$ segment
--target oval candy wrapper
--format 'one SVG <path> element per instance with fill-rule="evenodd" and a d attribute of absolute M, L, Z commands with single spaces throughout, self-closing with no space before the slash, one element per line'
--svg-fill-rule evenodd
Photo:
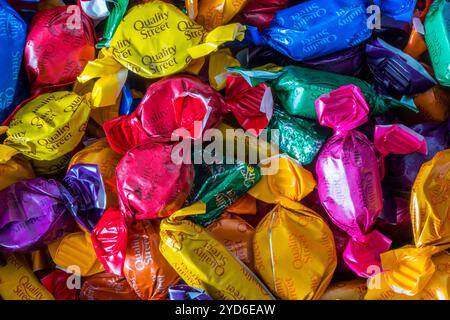
<path fill-rule="evenodd" d="M 124 267 L 123 272 L 129 284 L 140 298 L 144 300 L 159 300 L 167 297 L 169 287 L 176 284 L 180 277 L 165 259 L 159 250 L 160 241 L 158 221 L 136 221 L 131 223 L 128 228 L 128 241 Z"/>
<path fill-rule="evenodd" d="M 131 218 L 140 220 L 165 217 L 180 209 L 189 194 L 194 178 L 194 169 L 192 165 L 183 163 L 177 164 L 172 159 L 174 152 L 174 145 L 155 143 L 147 143 L 138 146 L 128 151 L 119 163 L 116 170 L 117 188 L 121 212 L 127 218 Z"/>
<path fill-rule="evenodd" d="M 368 16 L 364 0 L 309 0 L 277 12 L 269 27 L 261 32 L 256 28 L 249 27 L 246 36 L 257 45 L 268 45 L 292 59 L 298 61 L 303 61 L 319 57 L 355 46 L 369 38 L 373 31 L 367 27 Z"/>
<path fill-rule="evenodd" d="M 370 142 L 366 136 L 354 129 L 366 122 L 369 108 L 360 89 L 353 85 L 347 85 L 321 96 L 316 103 L 316 108 L 320 124 L 334 128 L 334 135 L 330 138 L 322 149 L 317 159 L 316 170 L 320 200 L 334 224 L 349 234 L 351 238 L 344 252 L 344 259 L 349 267 L 360 276 L 365 277 L 370 276 L 370 268 L 380 264 L 379 254 L 389 249 L 392 240 L 371 228 L 382 211 L 383 199 L 381 184 L 384 168 L 380 168 L 379 160 L 375 151 L 376 146 L 381 155 L 385 156 L 390 153 L 407 154 L 416 151 L 426 153 L 426 144 L 423 137 L 408 128 L 399 125 L 387 126 L 377 126 L 375 133 L 375 146 Z"/>
<path fill-rule="evenodd" d="M 90 276 L 86 279 L 83 284 L 81 288 L 80 295 L 80 300 L 140 300 L 134 291 L 129 285 L 125 278 L 116 276 L 116 275 L 105 272 Z"/>
<path fill-rule="evenodd" d="M 107 209 L 94 228 L 91 233 L 91 240 L 98 259 L 107 271 L 118 276 L 123 276 L 123 268 L 127 249 L 128 229 L 124 216 L 122 215 L 120 211 L 114 208 Z"/>
<path fill-rule="evenodd" d="M 88 61 L 95 59 L 95 34 L 92 22 L 90 18 L 86 16 L 78 6 L 59 6 L 55 8 L 37 13 L 33 18 L 27 38 L 24 53 L 24 58 L 26 69 L 31 86 L 31 91 L 33 95 L 65 87 L 75 82 L 78 76 L 83 70 Z M 74 26 L 74 21 L 79 24 Z M 74 15 L 78 16 L 74 20 Z"/>
<path fill-rule="evenodd" d="M 441 85 L 449 87 L 450 85 L 450 21 L 448 17 L 450 14 L 450 2 L 447 0 L 434 0 L 425 19 L 425 39 L 431 59 L 436 78 Z"/>
<path fill-rule="evenodd" d="M 6 255 L 6 264 L 4 265 L 0 264 L 0 297 L 5 300 L 55 300 L 51 293 L 41 284 L 27 264 L 24 258 L 16 254 Z"/>
<path fill-rule="evenodd" d="M 71 168 L 62 183 L 51 179 L 37 178 L 18 182 L 1 191 L 0 198 L 4 204 L 0 209 L 0 251 L 26 251 L 41 247 L 62 236 L 65 231 L 69 231 L 73 228 L 72 224 L 71 215 L 75 218 L 77 222 L 87 229 L 98 220 L 104 209 L 104 195 L 103 183 L 96 167 L 87 165 L 76 165 Z"/>
<path fill-rule="evenodd" d="M 377 39 L 366 45 L 366 57 L 368 65 L 374 77 L 377 86 L 381 92 L 385 92 L 392 95 L 413 95 L 422 93 L 433 87 L 437 83 L 422 65 L 407 54 L 392 46 L 380 39 Z"/>
<path fill-rule="evenodd" d="M 264 175 L 259 183 L 248 192 L 255 198 L 270 203 L 276 203 L 276 205 L 257 225 L 253 241 L 254 259 L 254 266 L 256 271 L 269 288 L 281 299 L 302 300 L 318 299 L 323 293 L 330 282 L 336 267 L 336 251 L 332 233 L 325 221 L 316 213 L 299 202 L 314 189 L 316 183 L 311 173 L 303 168 L 293 160 L 285 156 L 271 158 L 270 163 L 276 162 L 279 169 L 275 175 Z"/>
<path fill-rule="evenodd" d="M 204 214 L 207 206 L 203 203 L 196 203 L 175 212 L 171 217 L 162 220 L 160 228 L 160 250 L 163 255 L 184 281 L 187 285 L 203 289 L 214 299 L 231 300 L 241 300 L 245 299 L 260 300 L 270 300 L 274 299 L 270 292 L 246 266 L 236 258 L 218 241 L 213 238 L 205 229 L 189 220 L 180 218 L 196 214 Z"/>
<path fill-rule="evenodd" d="M 0 24 L 0 29 L 3 30 L 0 34 L 0 40 L 1 44 L 0 51 L 0 70 L 2 70 L 2 76 L 0 79 L 0 123 L 4 121 L 14 109 L 16 101 L 15 97 L 19 89 L 19 74 L 21 67 L 23 53 L 27 31 L 27 25 L 21 17 L 5 0 L 0 0 L 0 13 L 2 17 Z"/>

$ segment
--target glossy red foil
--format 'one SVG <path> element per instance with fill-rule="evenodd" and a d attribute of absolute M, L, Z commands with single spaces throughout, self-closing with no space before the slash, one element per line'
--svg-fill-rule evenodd
<path fill-rule="evenodd" d="M 151 142 L 136 147 L 128 151 L 119 163 L 116 169 L 117 183 L 117 188 L 121 212 L 128 218 L 140 220 L 147 219 L 167 217 L 177 210 L 181 208 L 190 192 L 194 178 L 194 168 L 192 164 L 178 163 L 172 159 L 173 151 L 175 145 Z"/>
<path fill-rule="evenodd" d="M 70 289 L 69 288 L 68 284 L 76 284 L 68 278 L 75 275 L 70 274 L 58 269 L 56 269 L 41 279 L 41 282 L 47 289 L 55 298 L 57 300 L 79 300 L 79 292 L 76 288 Z"/>
<path fill-rule="evenodd" d="M 85 15 L 78 6 L 60 6 L 52 9 L 43 11 L 38 13 L 33 17 L 24 52 L 24 60 L 28 76 L 31 86 L 31 95 L 58 90 L 75 82 L 77 76 L 81 73 L 88 61 L 95 59 L 95 44 L 96 40 L 93 25 L 91 19 Z"/>
<path fill-rule="evenodd" d="M 289 0 L 249 0 L 247 5 L 244 8 L 240 16 L 240 19 L 242 23 L 257 27 L 262 30 L 268 27 L 272 21 L 277 11 L 278 11 L 287 7 Z"/>

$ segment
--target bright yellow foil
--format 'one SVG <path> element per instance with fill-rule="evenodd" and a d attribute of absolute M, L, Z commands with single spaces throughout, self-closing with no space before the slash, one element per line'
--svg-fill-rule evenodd
<path fill-rule="evenodd" d="M 70 161 L 68 168 L 75 164 L 94 164 L 98 165 L 104 183 L 107 196 L 107 208 L 113 208 L 118 206 L 118 201 L 116 187 L 116 182 L 115 169 L 122 156 L 111 149 L 106 139 L 107 138 L 102 138 L 75 154 Z"/>
<path fill-rule="evenodd" d="M 198 13 L 196 21 L 200 24 L 206 28 L 204 29 L 210 30 L 227 23 L 238 13 L 242 10 L 247 3 L 247 0 L 199 0 L 198 9 Z"/>
<path fill-rule="evenodd" d="M 219 91 L 225 89 L 226 85 L 226 78 L 228 74 L 232 73 L 226 70 L 227 67 L 240 67 L 240 62 L 232 56 L 230 49 L 226 48 L 218 51 L 211 54 L 209 61 L 209 67 L 208 71 L 209 75 L 209 80 L 210 84 L 215 90 Z"/>
<path fill-rule="evenodd" d="M 54 298 L 50 292 L 41 284 L 27 264 L 24 258 L 16 254 L 10 254 L 5 256 L 7 261 L 5 266 L 0 265 L 0 297 L 5 300 L 54 300 Z"/>
<path fill-rule="evenodd" d="M 72 266 L 78 267 L 81 276 L 89 276 L 98 273 L 103 272 L 104 268 L 98 259 L 94 250 L 90 235 L 89 233 L 82 231 L 68 234 L 48 245 L 48 249 L 51 256 L 56 265 L 65 268 Z"/>
<path fill-rule="evenodd" d="M 0 191 L 15 183 L 22 180 L 31 179 L 35 177 L 33 170 L 29 162 L 18 155 L 16 150 L 10 147 L 0 144 Z"/>
<path fill-rule="evenodd" d="M 279 298 L 292 300 L 317 299 L 323 294 L 332 278 L 337 262 L 334 240 L 332 233 L 325 221 L 316 213 L 298 202 L 313 190 L 316 184 L 312 174 L 303 168 L 292 159 L 285 157 L 277 157 L 270 161 L 278 161 L 279 171 L 274 175 L 265 175 L 256 186 L 250 190 L 249 194 L 258 199 L 270 203 L 277 203 L 274 209 L 263 218 L 257 227 L 253 242 L 255 262 L 255 269 L 265 283 Z"/>
<path fill-rule="evenodd" d="M 188 285 L 205 289 L 208 294 L 214 299 L 233 300 L 264 300 L 273 299 L 269 291 L 247 267 L 230 253 L 221 243 L 216 240 L 202 227 L 188 220 L 180 220 L 184 216 L 205 213 L 206 208 L 203 203 L 197 203 L 189 207 L 179 210 L 170 217 L 163 220 L 160 227 L 161 242 L 160 251 L 166 259 Z"/>

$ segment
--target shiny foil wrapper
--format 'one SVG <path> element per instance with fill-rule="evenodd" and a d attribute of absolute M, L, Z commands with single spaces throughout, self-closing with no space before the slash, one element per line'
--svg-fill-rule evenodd
<path fill-rule="evenodd" d="M 83 70 L 88 61 L 95 59 L 95 43 L 96 41 L 94 29 L 91 19 L 84 14 L 79 8 L 80 19 L 78 23 L 82 25 L 75 28 L 73 19 L 74 9 L 69 6 L 60 6 L 55 8 L 37 13 L 33 18 L 26 42 L 24 54 L 24 59 L 29 80 L 32 86 L 31 90 L 33 94 L 39 94 L 45 92 L 57 90 L 72 84 Z"/>
<path fill-rule="evenodd" d="M 56 269 L 41 279 L 41 282 L 53 296 L 54 296 L 55 300 L 79 300 L 79 290 L 75 288 L 69 289 L 67 285 L 70 281 L 69 277 L 73 275 L 60 270 Z"/>
<path fill-rule="evenodd" d="M 212 298 L 207 294 L 206 294 L 205 290 L 181 284 L 182 285 L 179 285 L 173 286 L 169 288 L 169 299 L 172 300 L 212 300 Z"/>
<path fill-rule="evenodd" d="M 125 277 L 130 285 L 141 299 L 146 300 L 159 300 L 167 297 L 169 287 L 176 284 L 179 280 L 179 276 L 165 259 L 159 250 L 160 239 L 158 222 L 154 221 L 137 221 L 130 224 L 128 230 L 128 240 L 124 267 L 123 272 Z"/>
<path fill-rule="evenodd" d="M 134 291 L 130 286 L 125 278 L 121 277 L 105 272 L 88 277 L 84 282 L 81 289 L 80 294 L 80 300 L 140 300 Z"/>
<path fill-rule="evenodd" d="M 116 170 L 117 184 L 117 188 L 121 212 L 128 218 L 132 218 L 140 220 L 165 217 L 170 215 L 181 207 L 189 194 L 191 189 L 194 178 L 194 169 L 192 164 L 177 164 L 173 162 L 172 157 L 174 145 L 155 143 L 146 143 L 138 146 L 128 151 L 119 163 Z"/>
<path fill-rule="evenodd" d="M 244 24 L 252 26 L 258 27 L 259 30 L 263 30 L 267 28 L 271 23 L 275 15 L 278 11 L 287 7 L 289 0 L 250 0 L 244 8 L 239 16 L 239 20 Z"/>

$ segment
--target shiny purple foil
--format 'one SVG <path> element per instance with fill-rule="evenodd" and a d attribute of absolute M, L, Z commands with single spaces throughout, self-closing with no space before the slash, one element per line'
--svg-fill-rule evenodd
<path fill-rule="evenodd" d="M 207 294 L 206 294 L 204 290 L 186 285 L 183 284 L 170 287 L 168 291 L 169 291 L 169 299 L 172 300 L 212 300 L 212 298 Z"/>
<path fill-rule="evenodd" d="M 407 54 L 379 39 L 378 39 L 366 45 L 366 55 L 367 63 L 374 77 L 376 85 L 380 92 L 386 93 L 392 95 L 412 95 L 422 93 L 433 87 L 437 83 L 420 63 Z"/>

